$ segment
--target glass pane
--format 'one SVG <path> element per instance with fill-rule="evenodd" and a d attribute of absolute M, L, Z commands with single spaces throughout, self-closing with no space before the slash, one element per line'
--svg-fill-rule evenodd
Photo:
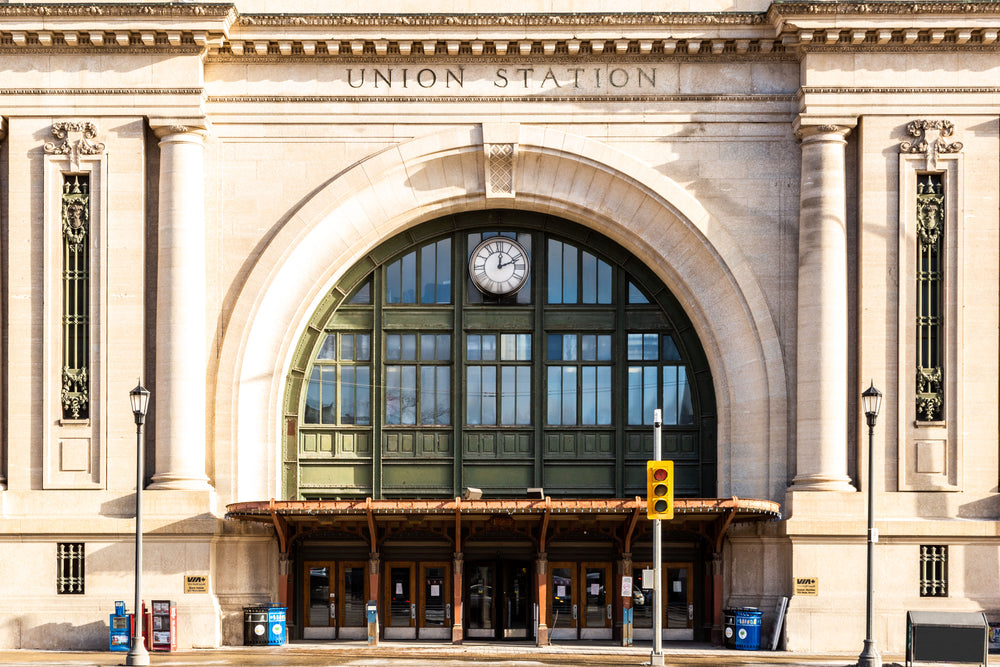
<path fill-rule="evenodd" d="M 516 423 L 516 367 L 512 366 L 505 366 L 501 368 L 501 380 L 500 384 L 501 400 L 501 407 L 500 424 L 509 425 Z"/>
<path fill-rule="evenodd" d="M 587 568 L 585 587 L 585 627 L 604 627 L 607 619 L 607 613 L 605 605 L 606 594 L 605 587 L 605 570 L 601 568 Z"/>
<path fill-rule="evenodd" d="M 309 588 L 310 592 L 309 603 L 309 616 L 308 625 L 313 626 L 329 626 L 330 614 L 330 569 L 326 567 L 309 567 Z"/>
<path fill-rule="evenodd" d="M 402 366 L 401 389 L 401 423 L 406 424 L 415 424 L 417 416 L 417 391 L 416 387 L 417 375 L 415 366 Z"/>
<path fill-rule="evenodd" d="M 401 338 L 399 334 L 388 334 L 385 339 L 386 341 L 386 360 L 400 360 L 401 350 Z"/>
<path fill-rule="evenodd" d="M 662 337 L 663 359 L 666 361 L 680 361 L 681 357 L 679 352 L 673 339 L 669 334 L 664 334 Z"/>
<path fill-rule="evenodd" d="M 665 568 L 667 593 L 666 591 L 667 620 L 665 626 L 667 628 L 685 628 L 690 627 L 688 617 L 687 568 Z"/>
<path fill-rule="evenodd" d="M 642 395 L 642 367 L 629 367 L 627 377 L 628 386 L 627 390 L 628 402 L 628 419 L 627 423 L 630 425 L 641 425 L 643 422 L 642 412 L 643 408 Z"/>
<path fill-rule="evenodd" d="M 642 360 L 642 353 L 643 349 L 642 344 L 643 341 L 642 334 L 629 333 L 627 336 L 627 357 L 629 361 L 638 360 Z"/>
<path fill-rule="evenodd" d="M 638 287 L 633 283 L 629 281 L 628 290 L 628 300 L 630 304 L 649 304 L 648 300 Z"/>
<path fill-rule="evenodd" d="M 445 623 L 445 571 L 443 567 L 429 567 L 425 569 L 423 618 L 425 627 L 443 627 Z"/>
<path fill-rule="evenodd" d="M 517 334 L 517 360 L 527 361 L 531 360 L 531 334 Z"/>
<path fill-rule="evenodd" d="M 321 422 L 325 424 L 332 424 L 336 423 L 335 410 L 336 388 L 336 369 L 332 367 L 322 369 L 322 387 L 321 391 L 322 403 Z"/>
<path fill-rule="evenodd" d="M 581 424 L 586 425 L 592 425 L 596 424 L 597 418 L 597 404 L 596 367 L 582 367 L 581 372 Z"/>
<path fill-rule="evenodd" d="M 401 303 L 416 303 L 417 284 L 416 267 L 416 252 L 412 252 L 402 257 L 401 284 Z"/>
<path fill-rule="evenodd" d="M 576 394 L 577 388 L 577 367 L 563 367 L 562 418 L 562 425 L 575 425 L 577 422 L 577 398 Z"/>
<path fill-rule="evenodd" d="M 578 252 L 576 248 L 567 244 L 563 244 L 563 290 L 562 303 L 569 304 L 577 303 L 578 273 L 577 275 Z"/>
<path fill-rule="evenodd" d="M 562 360 L 575 361 L 577 358 L 577 335 L 565 335 L 563 338 L 563 347 Z"/>
<path fill-rule="evenodd" d="M 677 373 L 677 367 L 668 366 L 663 368 L 663 387 L 662 410 L 662 419 L 664 425 L 676 425 L 678 416 L 678 396 Z"/>
<path fill-rule="evenodd" d="M 341 627 L 355 627 L 368 625 L 365 610 L 366 601 L 364 593 L 365 573 L 365 567 L 344 567 L 343 572 L 344 587 L 343 592 L 343 616 L 340 620 Z"/>
<path fill-rule="evenodd" d="M 391 424 L 399 424 L 401 417 L 401 387 L 400 387 L 401 375 L 400 366 L 386 366 L 386 382 L 385 401 L 386 423 Z"/>
<path fill-rule="evenodd" d="M 371 280 L 367 281 L 361 286 L 350 300 L 349 303 L 356 305 L 363 305 L 372 303 L 370 294 L 371 290 Z"/>
<path fill-rule="evenodd" d="M 371 425 L 370 389 L 371 385 L 370 378 L 370 368 L 366 366 L 355 367 L 356 375 L 356 390 L 355 394 L 356 402 L 356 408 L 355 423 L 361 425 Z"/>
<path fill-rule="evenodd" d="M 509 361 L 513 361 L 517 359 L 517 348 L 516 344 L 517 338 L 515 334 L 501 334 L 500 339 L 500 356 L 501 360 Z"/>
<path fill-rule="evenodd" d="M 469 334 L 466 339 L 467 355 L 467 359 L 470 361 L 476 361 L 481 360 L 481 335 Z"/>
<path fill-rule="evenodd" d="M 421 250 L 421 294 L 420 301 L 427 304 L 436 303 L 436 298 L 437 277 L 436 266 L 436 249 L 434 244 L 425 245 Z"/>
<path fill-rule="evenodd" d="M 451 239 L 449 238 L 441 241 L 436 244 L 437 250 L 437 274 L 436 278 L 437 284 L 437 303 L 444 303 L 446 304 L 451 302 Z"/>
<path fill-rule="evenodd" d="M 471 425 L 477 425 L 481 423 L 481 368 L 477 366 L 469 366 L 467 370 L 466 392 L 467 412 L 466 422 Z"/>
<path fill-rule="evenodd" d="M 658 335 L 656 334 L 643 334 L 643 359 L 648 361 L 657 360 L 659 351 L 657 343 Z"/>
<path fill-rule="evenodd" d="M 550 425 L 561 425 L 562 382 L 561 367 L 555 366 L 548 367 L 547 378 L 547 423 Z"/>
<path fill-rule="evenodd" d="M 553 304 L 557 304 L 562 303 L 562 243 L 550 239 L 548 242 L 548 303 Z"/>
<path fill-rule="evenodd" d="M 519 425 L 526 425 L 531 424 L 531 371 L 530 367 L 520 366 L 517 369 L 517 406 L 516 423 Z"/>
<path fill-rule="evenodd" d="M 396 627 L 410 627 L 411 617 L 410 572 L 409 568 L 398 568 L 392 567 L 390 571 L 390 602 L 389 625 Z"/>
<path fill-rule="evenodd" d="M 406 334 L 400 336 L 401 344 L 401 360 L 417 360 L 417 336 L 414 334 Z"/>
<path fill-rule="evenodd" d="M 678 423 L 682 425 L 690 425 L 694 424 L 694 417 L 691 390 L 687 375 L 686 367 L 678 367 L 678 394 L 679 398 L 678 417 Z"/>
<path fill-rule="evenodd" d="M 597 302 L 601 304 L 610 304 L 612 301 L 612 281 L 611 266 L 604 261 L 598 261 L 598 295 Z"/>
<path fill-rule="evenodd" d="M 572 597 L 571 593 L 573 584 L 571 568 L 552 567 L 552 588 L 551 592 L 552 598 L 551 604 L 553 616 L 557 626 L 562 622 L 562 627 L 572 626 Z"/>
<path fill-rule="evenodd" d="M 517 304 L 528 304 L 532 303 L 532 271 L 529 264 L 529 271 L 522 289 L 517 293 L 516 300 Z M 532 236 L 529 231 L 528 233 L 517 233 L 517 239 L 528 254 L 529 260 L 532 254 Z"/>
<path fill-rule="evenodd" d="M 598 280 L 597 259 L 591 254 L 586 252 L 582 252 L 581 263 L 581 281 L 582 285 L 581 294 L 581 303 L 589 304 L 593 304 L 597 302 L 597 290 Z"/>
<path fill-rule="evenodd" d="M 354 367 L 346 366 L 341 369 L 340 380 L 341 397 L 340 406 L 340 424 L 355 424 L 355 371 Z"/>
<path fill-rule="evenodd" d="M 304 413 L 304 423 L 314 424 L 319 423 L 320 389 L 320 371 L 319 367 L 314 367 L 311 375 L 307 390 Z"/>
<path fill-rule="evenodd" d="M 326 336 L 316 358 L 319 360 L 332 360 L 336 359 L 336 334 L 330 334 Z"/>
<path fill-rule="evenodd" d="M 496 360 L 496 353 L 497 339 L 496 335 L 482 335 L 482 360 Z"/>
<path fill-rule="evenodd" d="M 595 361 L 597 356 L 597 336 L 585 334 L 580 336 L 580 358 L 585 361 Z"/>
<path fill-rule="evenodd" d="M 450 424 L 450 368 L 445 366 L 437 366 L 436 371 L 437 380 L 436 383 L 437 393 L 436 424 Z"/>
<path fill-rule="evenodd" d="M 420 370 L 420 416 L 420 424 L 432 424 L 436 423 L 435 419 L 436 405 L 435 370 L 435 366 L 423 366 Z"/>
<path fill-rule="evenodd" d="M 343 360 L 354 360 L 354 349 L 355 337 L 350 334 L 341 334 L 341 343 L 340 358 Z"/>
<path fill-rule="evenodd" d="M 652 366 L 648 366 L 643 369 L 644 373 L 643 388 L 643 424 L 653 424 L 653 414 L 657 406 L 657 383 L 658 369 Z"/>
<path fill-rule="evenodd" d="M 361 361 L 368 361 L 371 357 L 371 334 L 356 334 L 356 360 Z"/>
<path fill-rule="evenodd" d="M 399 260 L 390 263 L 386 269 L 386 299 L 387 303 L 401 303 L 401 264 Z"/>
<path fill-rule="evenodd" d="M 600 425 L 611 425 L 611 386 L 612 370 L 610 366 L 602 366 L 598 367 L 597 382 L 597 423 Z"/>
<path fill-rule="evenodd" d="M 550 361 L 562 361 L 562 351 L 563 347 L 562 340 L 562 335 L 554 334 L 547 335 L 547 356 Z"/>
<path fill-rule="evenodd" d="M 431 361 L 435 359 L 436 355 L 436 336 L 431 334 L 425 334 L 420 336 L 421 346 L 420 359 L 426 361 Z"/>
<path fill-rule="evenodd" d="M 440 334 L 436 336 L 436 344 L 435 359 L 441 361 L 447 361 L 451 359 L 450 336 L 449 334 Z"/>
<path fill-rule="evenodd" d="M 492 629 L 494 625 L 494 614 L 493 603 L 494 599 L 493 578 L 493 568 L 486 566 L 478 566 L 470 569 L 468 598 L 469 602 L 467 613 L 468 624 L 470 629 Z"/>
<path fill-rule="evenodd" d="M 611 361 L 611 335 L 599 335 L 597 343 L 598 348 L 597 353 L 597 360 L 602 361 Z"/>
<path fill-rule="evenodd" d="M 482 369 L 483 376 L 482 381 L 483 397 L 482 420 L 483 424 L 497 424 L 497 410 L 496 389 L 497 369 L 493 366 L 484 366 Z"/>
<path fill-rule="evenodd" d="M 642 568 L 637 568 L 633 570 L 633 592 L 632 596 L 633 624 L 633 628 L 652 628 L 653 624 L 653 591 L 652 587 L 643 587 L 642 574 Z"/>

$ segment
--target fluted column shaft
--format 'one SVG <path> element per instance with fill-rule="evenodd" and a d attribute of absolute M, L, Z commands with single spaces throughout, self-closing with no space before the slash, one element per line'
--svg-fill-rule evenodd
<path fill-rule="evenodd" d="M 792 489 L 826 491 L 853 491 L 847 472 L 847 291 L 845 138 L 851 128 L 838 125 L 801 126 L 799 133 L 802 154 L 800 203 L 798 292 L 796 473 Z"/>
<path fill-rule="evenodd" d="M 159 203 L 157 248 L 156 359 L 155 421 L 156 437 L 156 470 L 150 489 L 209 489 L 206 471 L 206 296 L 205 212 L 204 207 L 204 129 L 179 125 L 155 128 L 160 141 Z"/>

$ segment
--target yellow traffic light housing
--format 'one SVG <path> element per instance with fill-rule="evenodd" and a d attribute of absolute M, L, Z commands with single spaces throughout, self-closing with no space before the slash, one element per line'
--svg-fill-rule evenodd
<path fill-rule="evenodd" d="M 674 461 L 652 460 L 647 462 L 647 519 L 672 519 L 674 515 L 673 503 L 674 489 Z"/>

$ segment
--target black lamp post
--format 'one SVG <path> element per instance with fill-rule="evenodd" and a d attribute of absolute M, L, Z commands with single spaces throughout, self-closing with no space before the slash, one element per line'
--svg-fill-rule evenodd
<path fill-rule="evenodd" d="M 135 582 L 134 619 L 132 645 L 126 657 L 125 665 L 150 665 L 149 655 L 144 645 L 142 628 L 143 620 L 141 592 L 142 586 L 142 505 L 141 501 L 144 477 L 144 459 L 142 430 L 149 402 L 150 392 L 142 386 L 140 382 L 130 393 L 130 400 L 136 426 L 137 460 L 136 510 L 135 529 Z"/>
<path fill-rule="evenodd" d="M 869 433 L 868 456 L 867 559 L 866 616 L 866 636 L 863 649 L 857 663 L 858 667 L 881 667 L 882 661 L 873 638 L 873 591 L 874 543 L 877 539 L 874 526 L 874 457 L 873 434 L 882 399 L 882 393 L 872 384 L 861 395 Z"/>

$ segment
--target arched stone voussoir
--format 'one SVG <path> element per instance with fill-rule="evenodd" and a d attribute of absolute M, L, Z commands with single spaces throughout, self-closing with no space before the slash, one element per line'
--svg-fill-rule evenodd
<path fill-rule="evenodd" d="M 601 142 L 549 128 L 521 125 L 504 130 L 518 144 L 513 165 L 514 191 L 510 198 L 486 197 L 482 135 L 477 126 L 460 127 L 387 148 L 336 175 L 292 214 L 261 253 L 235 303 L 220 349 L 216 415 L 231 415 L 231 421 L 216 420 L 216 465 L 239 467 L 230 501 L 280 496 L 281 407 L 291 355 L 309 317 L 340 275 L 384 240 L 418 223 L 454 212 L 506 207 L 545 212 L 579 222 L 615 240 L 658 274 L 688 312 L 711 363 L 719 413 L 719 493 L 781 498 L 786 480 L 771 480 L 777 457 L 784 461 L 786 446 L 786 378 L 777 332 L 764 295 L 744 255 L 723 226 L 684 188 L 637 159 Z M 733 482 L 735 466 L 752 485 Z"/>

